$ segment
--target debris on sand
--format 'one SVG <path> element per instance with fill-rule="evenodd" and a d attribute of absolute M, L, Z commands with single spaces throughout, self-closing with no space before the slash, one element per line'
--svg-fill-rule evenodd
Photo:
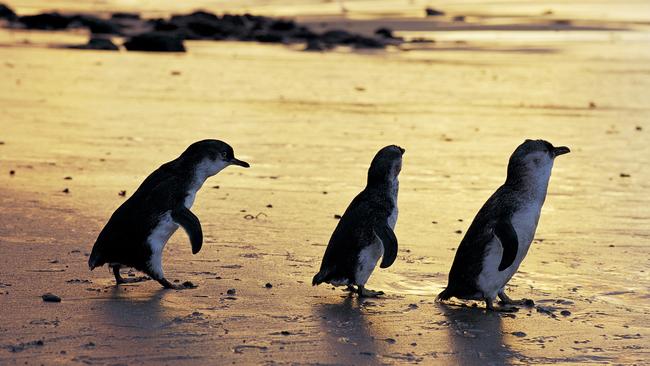
<path fill-rule="evenodd" d="M 572 313 L 568 310 L 563 310 L 559 313 L 563 316 L 570 316 L 571 314 Z"/>
<path fill-rule="evenodd" d="M 627 173 L 621 173 L 618 175 L 622 178 L 627 178 L 631 177 L 631 175 Z"/>
<path fill-rule="evenodd" d="M 456 15 L 458 16 L 454 16 L 453 19 L 454 22 L 465 22 L 466 18 L 466 16 L 462 15 Z"/>
<path fill-rule="evenodd" d="M 338 214 L 334 214 L 334 219 L 338 219 L 337 220 L 342 218 L 342 216 Z"/>
<path fill-rule="evenodd" d="M 519 331 L 513 331 L 515 332 L 511 332 L 511 334 L 517 337 L 525 337 L 527 334 L 525 332 Z"/>
<path fill-rule="evenodd" d="M 236 289 L 234 288 L 230 288 L 232 289 L 228 289 L 227 292 L 228 295 L 236 295 Z"/>
<path fill-rule="evenodd" d="M 10 345 L 6 348 L 8 348 L 10 352 L 20 352 L 26 349 L 33 347 L 40 347 L 44 345 L 44 341 L 42 340 L 35 340 L 37 341 L 32 341 L 24 343 L 21 343 L 17 345 Z"/>
<path fill-rule="evenodd" d="M 11 170 L 10 169 L 9 174 L 13 176 L 13 174 L 14 176 L 16 172 L 15 171 L 15 170 Z"/>
<path fill-rule="evenodd" d="M 126 196 L 126 190 L 120 190 L 122 191 L 118 192 L 118 195 L 122 197 Z"/>
<path fill-rule="evenodd" d="M 110 39 L 97 37 L 91 37 L 87 43 L 82 45 L 76 45 L 67 47 L 73 49 L 92 50 L 99 50 L 114 51 L 118 51 L 119 49 Z"/>
<path fill-rule="evenodd" d="M 273 286 L 272 284 L 267 282 L 265 285 L 265 288 L 269 289 L 273 287 Z"/>
<path fill-rule="evenodd" d="M 42 298 L 44 302 L 61 302 L 61 298 L 58 296 L 51 293 L 47 293 L 42 295 Z"/>
<path fill-rule="evenodd" d="M 69 188 L 65 188 L 61 191 L 64 193 L 68 194 L 70 192 Z"/>
<path fill-rule="evenodd" d="M 197 288 L 199 286 L 194 284 L 190 281 L 186 281 L 182 283 L 182 286 L 189 289 Z"/>

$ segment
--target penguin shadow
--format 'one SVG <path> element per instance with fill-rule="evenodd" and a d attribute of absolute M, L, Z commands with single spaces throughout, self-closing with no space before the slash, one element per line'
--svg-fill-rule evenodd
<path fill-rule="evenodd" d="M 172 316 L 162 304 L 163 299 L 169 291 L 161 288 L 155 292 L 150 294 L 138 294 L 131 292 L 124 291 L 124 286 L 114 286 L 108 291 L 109 297 L 99 301 L 95 307 L 98 311 L 98 321 L 116 327 L 127 329 L 133 329 L 136 334 L 138 330 L 146 330 L 157 329 L 162 327 L 169 322 Z"/>
<path fill-rule="evenodd" d="M 367 364 L 377 362 L 376 358 L 382 350 L 378 345 L 381 340 L 375 338 L 372 322 L 368 321 L 364 312 L 364 300 L 350 293 L 341 303 L 317 304 L 314 308 L 314 314 L 319 320 L 320 328 L 328 345 L 329 352 L 331 359 L 327 361 L 338 364 Z"/>
<path fill-rule="evenodd" d="M 511 350 L 504 343 L 503 333 L 502 314 L 480 308 L 453 306 L 439 302 L 438 306 L 442 312 L 448 324 L 447 331 L 447 342 L 455 360 L 454 364 L 463 365 L 508 365 L 516 361 L 516 353 Z"/>

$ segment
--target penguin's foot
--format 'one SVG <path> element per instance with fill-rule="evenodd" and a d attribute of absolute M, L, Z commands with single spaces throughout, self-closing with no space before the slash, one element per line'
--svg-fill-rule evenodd
<path fill-rule="evenodd" d="M 192 289 L 198 287 L 198 286 L 189 281 L 186 281 L 179 285 L 180 284 L 173 284 L 166 279 L 167 278 L 163 278 L 158 280 L 157 281 L 166 289 L 172 289 L 179 290 Z"/>
<path fill-rule="evenodd" d="M 524 299 L 514 300 L 510 298 L 503 291 L 498 293 L 498 296 L 501 301 L 498 303 L 501 305 L 519 305 L 531 307 L 534 306 L 534 301 L 530 299 L 522 298 Z"/>
<path fill-rule="evenodd" d="M 119 284 L 121 284 L 136 283 L 151 280 L 151 278 L 147 276 L 140 276 L 142 277 L 123 278 L 117 283 Z"/>
<path fill-rule="evenodd" d="M 366 289 L 364 286 L 358 285 L 358 289 L 357 292 L 359 297 L 362 297 L 377 298 L 382 295 L 384 295 L 384 291 L 377 291 Z"/>

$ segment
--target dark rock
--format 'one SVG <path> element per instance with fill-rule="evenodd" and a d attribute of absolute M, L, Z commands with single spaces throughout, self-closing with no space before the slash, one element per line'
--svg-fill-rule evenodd
<path fill-rule="evenodd" d="M 69 188 L 64 188 L 62 191 L 62 192 L 67 194 L 68 193 L 70 192 Z"/>
<path fill-rule="evenodd" d="M 198 286 L 194 284 L 190 281 L 186 281 L 182 283 L 182 286 L 189 289 L 197 288 Z"/>
<path fill-rule="evenodd" d="M 185 49 L 182 38 L 176 35 L 162 32 L 148 32 L 130 38 L 124 45 L 127 50 L 132 51 L 166 52 L 185 52 Z"/>
<path fill-rule="evenodd" d="M 73 18 L 69 16 L 66 16 L 56 12 L 46 13 L 34 15 L 24 16 L 19 17 L 18 20 L 21 23 L 28 29 L 53 30 L 60 30 L 68 28 L 68 27 L 73 20 Z"/>
<path fill-rule="evenodd" d="M 376 30 L 375 31 L 375 35 L 381 36 L 385 38 L 395 38 L 391 29 L 387 28 L 380 28 Z"/>
<path fill-rule="evenodd" d="M 110 34 L 121 35 L 121 27 L 116 23 L 110 20 L 102 19 L 95 16 L 89 15 L 77 15 L 72 17 L 72 20 L 70 26 L 74 26 L 78 24 L 82 27 L 88 28 L 92 34 Z"/>
<path fill-rule="evenodd" d="M 318 39 L 309 39 L 305 48 L 304 51 L 325 51 L 332 48 L 322 42 Z M 327 194 L 326 192 L 322 194 Z"/>
<path fill-rule="evenodd" d="M 526 335 L 526 333 L 521 331 L 514 331 L 516 332 L 512 332 L 511 334 L 517 337 L 525 337 Z"/>
<path fill-rule="evenodd" d="M 283 34 L 279 32 L 264 32 L 254 35 L 253 38 L 254 40 L 259 42 L 266 43 L 281 43 L 285 42 L 285 38 Z"/>
<path fill-rule="evenodd" d="M 290 20 L 274 20 L 270 25 L 270 29 L 276 31 L 288 31 L 292 30 L 296 28 L 296 24 L 294 21 Z"/>
<path fill-rule="evenodd" d="M 137 20 L 141 19 L 140 14 L 136 13 L 118 12 L 111 14 L 111 19 L 124 19 Z"/>
<path fill-rule="evenodd" d="M 564 316 L 568 316 L 571 315 L 571 312 L 567 310 L 563 310 L 559 313 Z"/>
<path fill-rule="evenodd" d="M 368 37 L 360 36 L 356 36 L 353 43 L 353 46 L 358 49 L 381 49 L 385 47 L 385 44 L 377 39 Z"/>
<path fill-rule="evenodd" d="M 16 172 L 15 171 L 15 170 L 11 170 L 10 169 L 9 174 L 13 176 L 13 174 L 14 176 Z"/>
<path fill-rule="evenodd" d="M 61 302 L 61 298 L 58 296 L 51 293 L 47 293 L 43 295 L 42 296 L 43 301 L 48 302 Z"/>
<path fill-rule="evenodd" d="M 435 9 L 430 7 L 426 7 L 425 12 L 427 17 L 434 16 L 441 16 L 445 15 L 445 12 L 440 10 Z"/>
<path fill-rule="evenodd" d="M 284 330 L 280 332 L 282 335 L 286 336 L 291 335 L 291 332 Z"/>
<path fill-rule="evenodd" d="M 232 288 L 230 289 L 228 289 L 227 292 L 228 295 L 235 295 L 236 293 L 236 289 Z"/>
<path fill-rule="evenodd" d="M 273 287 L 274 286 L 270 283 L 266 283 L 265 286 L 265 288 L 269 289 Z"/>
<path fill-rule="evenodd" d="M 122 190 L 117 194 L 122 197 L 126 196 L 126 191 L 124 190 Z"/>
<path fill-rule="evenodd" d="M 336 219 L 340 219 L 343 217 L 341 215 L 337 214 L 335 214 L 334 217 Z"/>
<path fill-rule="evenodd" d="M 454 22 L 465 22 L 466 18 L 464 15 L 456 15 L 458 16 L 454 16 L 453 19 Z"/>
<path fill-rule="evenodd" d="M 0 19 L 5 19 L 9 21 L 14 21 L 18 18 L 16 14 L 12 9 L 5 5 L 1 3 L 0 4 Z"/>
<path fill-rule="evenodd" d="M 78 49 L 101 50 L 105 50 L 116 51 L 120 49 L 109 39 L 94 37 L 89 40 L 87 44 L 83 45 L 70 46 L 69 48 Z"/>
<path fill-rule="evenodd" d="M 621 173 L 618 175 L 622 178 L 627 178 L 631 177 L 631 175 L 626 173 Z"/>
<path fill-rule="evenodd" d="M 353 42 L 355 37 L 350 33 L 344 30 L 331 30 L 322 34 L 320 38 L 323 42 L 331 44 L 349 44 Z"/>

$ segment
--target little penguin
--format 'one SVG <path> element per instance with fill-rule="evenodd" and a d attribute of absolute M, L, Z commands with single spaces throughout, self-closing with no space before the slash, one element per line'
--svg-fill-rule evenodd
<path fill-rule="evenodd" d="M 504 287 L 516 272 L 527 253 L 535 234 L 542 206 L 544 202 L 555 157 L 571 152 L 566 146 L 556 147 L 544 140 L 526 140 L 518 146 L 509 159 L 506 181 L 487 201 L 479 211 L 467 231 L 458 248 L 449 274 L 447 288 L 436 297 L 439 302 L 454 297 L 460 299 L 485 301 L 487 310 L 494 310 L 492 303 L 498 296 L 505 305 L 524 304 L 524 300 L 514 301 L 505 294 Z M 505 306 L 502 310 L 510 309 Z"/>
<path fill-rule="evenodd" d="M 181 289 L 187 287 L 173 285 L 164 276 L 162 265 L 162 255 L 165 244 L 179 226 L 183 227 L 190 239 L 193 254 L 197 254 L 202 246 L 203 236 L 200 221 L 190 210 L 194 202 L 196 194 L 208 177 L 216 174 L 229 165 L 236 165 L 247 168 L 250 164 L 234 157 L 233 148 L 226 143 L 218 140 L 209 139 L 193 143 L 176 159 L 162 165 L 147 177 L 131 197 L 126 200 L 112 215 L 95 242 L 88 263 L 90 271 L 107 263 L 112 268 L 117 284 L 136 281 L 126 280 L 120 276 L 120 267 L 131 267 L 145 273 L 168 289 Z"/>
<path fill-rule="evenodd" d="M 320 270 L 313 278 L 312 284 L 315 286 L 323 282 L 338 286 L 347 285 L 348 291 L 355 292 L 361 297 L 376 297 L 384 293 L 364 288 L 380 257 L 382 259 L 380 268 L 389 268 L 397 258 L 398 242 L 394 232 L 398 214 L 397 199 L 399 184 L 398 178 L 402 165 L 402 156 L 405 150 L 398 146 L 390 145 L 379 150 L 372 161 L 368 171 L 367 184 L 364 190 L 353 199 L 338 223 L 330 239 L 321 264 Z"/>

